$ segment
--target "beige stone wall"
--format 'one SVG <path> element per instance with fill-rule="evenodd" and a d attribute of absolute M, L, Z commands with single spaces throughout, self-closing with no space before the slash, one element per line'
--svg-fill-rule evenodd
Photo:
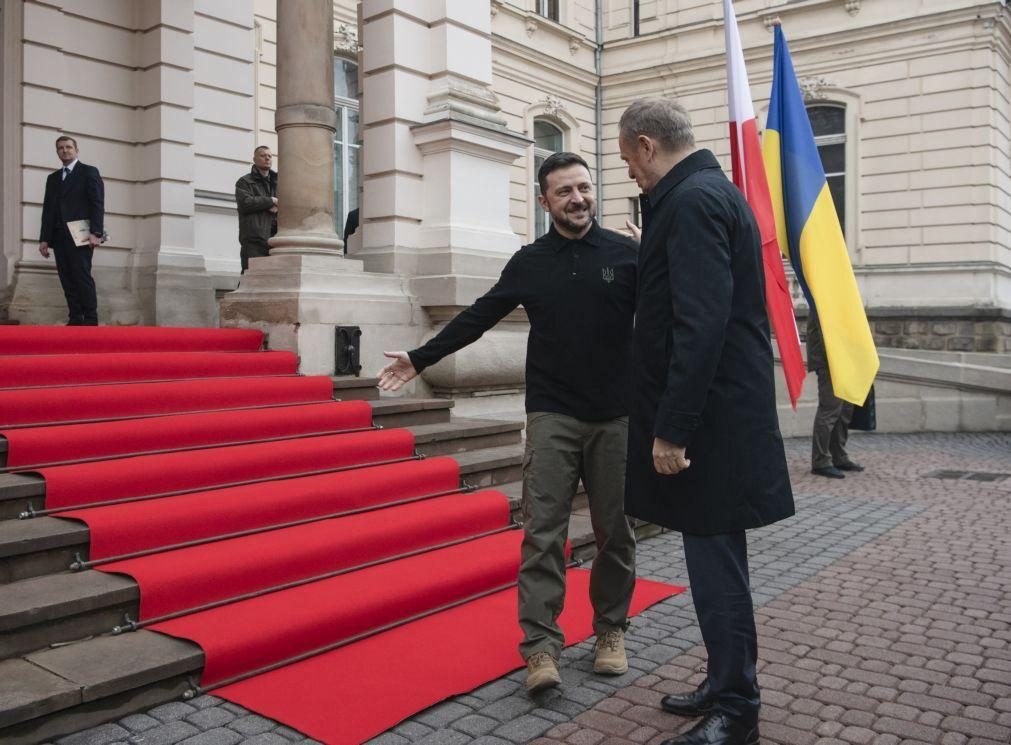
<path fill-rule="evenodd" d="M 592 165 L 596 162 L 594 34 L 592 3 L 573 1 L 562 5 L 560 15 L 574 24 L 571 28 L 537 16 L 533 11 L 534 3 L 492 3 L 493 87 L 509 129 L 532 139 L 534 118 L 544 118 L 562 130 L 564 147 L 581 155 Z M 533 146 L 529 146 L 527 156 L 513 164 L 510 189 L 510 214 L 512 227 L 525 243 L 534 240 L 534 211 L 542 209 L 533 201 L 533 184 L 536 179 Z"/>
<path fill-rule="evenodd" d="M 1011 238 L 1009 234 L 1008 19 L 997 3 L 948 0 L 925 2 L 834 2 L 814 0 L 795 4 L 737 0 L 737 10 L 756 110 L 764 125 L 772 71 L 772 35 L 766 23 L 779 16 L 787 35 L 795 68 L 812 101 L 845 103 L 848 110 L 848 180 L 846 233 L 866 304 L 876 308 L 1011 307 Z M 614 0 L 608 5 L 604 67 L 604 155 L 605 221 L 624 215 L 635 192 L 617 155 L 616 122 L 625 106 L 639 96 L 663 94 L 677 96 L 693 112 L 699 144 L 712 149 L 729 169 L 721 1 L 683 0 L 655 4 L 662 30 L 631 40 L 625 2 Z"/>
<path fill-rule="evenodd" d="M 106 180 L 109 242 L 96 253 L 96 272 L 105 300 L 105 322 L 170 321 L 172 313 L 156 318 L 157 295 L 170 289 L 160 277 L 207 276 L 220 290 L 233 283 L 238 266 L 233 187 L 257 143 L 276 147 L 276 0 L 2 0 L 3 4 L 3 182 L 3 259 L 0 263 L 0 287 L 9 286 L 16 266 L 30 291 L 21 306 L 43 309 L 25 319 L 55 320 L 63 310 L 54 268 L 38 256 L 36 243 L 45 175 L 57 166 L 52 142 L 61 131 L 80 138 L 82 160 L 98 165 Z M 865 300 L 873 310 L 991 308 L 1007 314 L 1011 308 L 1011 35 L 1008 12 L 991 0 L 735 0 L 756 107 L 763 124 L 771 79 L 772 18 L 782 19 L 799 76 L 812 98 L 848 106 L 849 193 L 845 231 Z M 631 38 L 630 0 L 601 0 L 603 48 L 602 154 L 596 153 L 595 1 L 562 0 L 559 24 L 537 16 L 535 0 L 491 0 L 492 89 L 510 132 L 530 137 L 534 116 L 546 116 L 566 132 L 565 146 L 601 166 L 601 223 L 619 228 L 638 192 L 617 156 L 616 123 L 624 107 L 639 96 L 663 94 L 678 96 L 693 112 L 698 138 L 729 166 L 721 0 L 641 0 L 640 37 Z M 533 239 L 533 148 L 512 165 L 508 195 L 510 226 L 522 243 Z M 335 21 L 349 32 L 334 44 L 356 44 L 358 2 L 335 0 Z M 391 118 L 395 139 L 383 152 L 396 152 L 401 164 L 414 146 L 408 120 Z M 382 181 L 381 152 L 365 150 L 364 170 Z M 404 98 L 395 92 L 374 111 L 402 111 Z M 406 191 L 391 197 L 411 216 Z M 187 322 L 214 322 L 201 310 Z"/>

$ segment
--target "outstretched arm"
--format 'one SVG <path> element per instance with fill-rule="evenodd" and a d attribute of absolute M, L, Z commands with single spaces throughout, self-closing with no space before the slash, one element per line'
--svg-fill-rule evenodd
<path fill-rule="evenodd" d="M 382 368 L 377 375 L 380 379 L 379 387 L 383 390 L 396 391 L 430 365 L 474 342 L 512 311 L 522 302 L 522 284 L 519 266 L 520 261 L 518 253 L 508 263 L 495 286 L 447 324 L 443 330 L 421 347 L 410 351 L 383 352 L 394 361 Z"/>

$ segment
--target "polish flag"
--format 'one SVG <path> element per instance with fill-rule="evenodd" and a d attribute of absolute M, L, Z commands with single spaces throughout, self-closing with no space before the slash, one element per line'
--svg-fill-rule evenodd
<path fill-rule="evenodd" d="M 731 0 L 724 0 L 725 30 L 729 100 L 729 118 L 733 179 L 734 183 L 744 194 L 756 218 L 761 234 L 765 275 L 767 309 L 778 346 L 791 403 L 795 409 L 806 374 L 794 312 L 778 243 L 775 219 L 757 131 L 757 125 L 736 18 Z"/>

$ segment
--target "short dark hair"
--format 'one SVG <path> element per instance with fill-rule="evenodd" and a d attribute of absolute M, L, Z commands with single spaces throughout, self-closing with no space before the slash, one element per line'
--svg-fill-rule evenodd
<path fill-rule="evenodd" d="M 254 154 L 259 151 L 265 149 L 270 151 L 270 147 L 266 145 L 260 145 L 254 148 Z"/>
<path fill-rule="evenodd" d="M 552 172 L 556 170 L 574 165 L 579 165 L 585 167 L 589 173 L 589 167 L 585 160 L 575 153 L 562 151 L 554 153 L 547 157 L 538 170 L 537 178 L 540 189 L 542 195 L 547 193 L 547 176 Z"/>
<path fill-rule="evenodd" d="M 75 149 L 79 149 L 77 141 L 73 137 L 65 135 L 61 135 L 56 139 L 55 144 L 58 145 L 62 141 L 69 141 L 73 143 Z"/>

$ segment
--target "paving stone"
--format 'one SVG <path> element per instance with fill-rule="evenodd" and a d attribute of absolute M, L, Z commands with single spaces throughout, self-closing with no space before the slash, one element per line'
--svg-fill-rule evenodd
<path fill-rule="evenodd" d="M 161 724 L 158 720 L 150 716 L 143 714 L 136 714 L 124 718 L 119 721 L 119 724 L 131 732 L 143 732 Z"/>
<path fill-rule="evenodd" d="M 165 723 L 159 727 L 153 728 L 136 737 L 142 738 L 143 745 L 174 745 L 190 737 L 200 734 L 199 730 L 191 724 L 180 720 Z"/>
<path fill-rule="evenodd" d="M 251 736 L 267 732 L 276 728 L 277 724 L 273 721 L 264 717 L 254 714 L 247 714 L 246 716 L 242 716 L 235 719 L 228 724 L 228 727 L 246 736 Z"/>
<path fill-rule="evenodd" d="M 105 724 L 89 730 L 62 738 L 57 741 L 59 745 L 111 745 L 114 741 L 126 740 L 130 735 L 130 731 L 117 724 Z"/>
<path fill-rule="evenodd" d="M 514 743 L 525 743 L 538 737 L 550 730 L 557 723 L 531 714 L 527 714 L 505 724 L 496 729 L 493 734 Z"/>
<path fill-rule="evenodd" d="M 235 745 L 246 740 L 240 733 L 221 727 L 217 727 L 203 732 L 199 734 L 181 741 L 179 745 Z M 288 741 L 283 741 L 286 745 Z"/>
<path fill-rule="evenodd" d="M 269 732 L 250 737 L 243 740 L 243 745 L 288 745 L 289 740 L 274 732 Z"/>
<path fill-rule="evenodd" d="M 222 707 L 209 707 L 197 711 L 187 716 L 185 720 L 203 730 L 208 730 L 224 726 L 228 724 L 236 719 L 236 715 Z"/>
<path fill-rule="evenodd" d="M 486 734 L 492 731 L 502 723 L 489 717 L 477 714 L 469 714 L 453 722 L 452 726 L 460 731 L 473 736 L 478 736 Z"/>
<path fill-rule="evenodd" d="M 473 740 L 471 737 L 463 733 L 455 731 L 441 729 L 433 732 L 417 741 L 418 745 L 465 745 Z"/>
<path fill-rule="evenodd" d="M 171 702 L 166 704 L 156 707 L 148 712 L 150 716 L 162 722 L 169 722 L 182 719 L 198 710 L 188 703 L 178 702 Z"/>

